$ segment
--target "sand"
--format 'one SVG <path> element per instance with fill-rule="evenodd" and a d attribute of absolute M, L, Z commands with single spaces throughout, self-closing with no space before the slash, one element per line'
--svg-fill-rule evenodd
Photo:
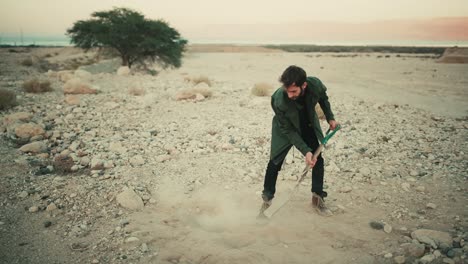
<path fill-rule="evenodd" d="M 70 71 L 71 75 L 97 89 L 99 94 L 79 96 L 77 104 L 65 99 L 61 78 L 17 65 L 24 56 L 40 57 L 51 52 L 59 53 L 48 60 L 55 63 L 82 56 L 73 49 L 36 50 L 26 54 L 11 54 L 2 49 L 1 85 L 18 93 L 20 106 L 1 113 L 0 119 L 17 112 L 31 113 L 34 122 L 50 128 L 50 136 L 40 140 L 49 147 L 46 158 L 18 152 L 7 126 L 2 131 L 0 185 L 1 214 L 0 219 L 0 257 L 11 263 L 371 263 L 393 263 L 396 256 L 405 256 L 409 262 L 416 259 L 401 249 L 404 243 L 411 242 L 411 231 L 424 228 L 442 231 L 457 239 L 467 238 L 467 166 L 468 64 L 441 64 L 431 57 L 402 54 L 353 54 L 269 52 L 262 48 L 216 47 L 215 51 L 205 47 L 186 54 L 181 68 L 162 71 L 154 77 L 134 70 L 131 76 L 97 72 L 107 67 L 95 66 L 93 74 Z M 303 159 L 298 151 L 291 152 L 279 177 L 274 204 L 276 208 L 289 199 L 289 203 L 267 221 L 259 221 L 255 218 L 260 208 L 264 169 L 268 161 L 272 111 L 269 98 L 250 95 L 255 83 L 266 83 L 279 87 L 277 79 L 283 70 L 291 64 L 302 66 L 308 74 L 320 78 L 326 86 L 337 121 L 344 125 L 326 149 L 326 186 L 331 198 L 326 200 L 336 214 L 329 218 L 320 217 L 310 207 L 310 174 L 293 196 L 291 191 L 303 167 Z M 61 151 L 75 160 L 78 171 L 63 175 L 54 172 L 39 176 L 33 175 L 39 164 L 46 164 Z M 177 92 L 195 87 L 186 77 L 206 76 L 212 85 L 203 87 L 213 92 L 211 97 L 185 101 L 176 101 Z M 51 79 L 54 91 L 46 94 L 23 94 L 20 88 L 22 81 L 33 76 Z M 121 207 L 115 197 L 126 188 L 132 188 L 145 206 L 136 211 Z M 374 230 L 368 224 L 372 221 L 382 222 L 392 227 L 392 231 Z M 103 166 L 94 171 L 84 162 L 85 158 Z M 145 91 L 136 96 L 128 92 L 136 89 Z M 438 255 L 427 246 L 427 255 Z M 57 209 L 42 210 L 53 203 Z M 46 228 L 43 221 L 51 221 L 52 225 Z"/>

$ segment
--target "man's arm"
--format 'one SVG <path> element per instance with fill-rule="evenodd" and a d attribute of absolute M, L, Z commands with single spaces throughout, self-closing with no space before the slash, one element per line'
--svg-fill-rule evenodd
<path fill-rule="evenodd" d="M 320 81 L 319 83 L 321 87 L 321 93 L 319 99 L 319 104 L 326 118 L 326 119 L 330 126 L 330 129 L 335 129 L 337 125 L 337 123 L 335 120 L 334 115 L 331 109 L 331 106 L 328 99 L 327 90 L 326 86 Z"/>
<path fill-rule="evenodd" d="M 326 86 L 320 81 L 319 84 L 321 89 L 320 90 L 321 92 L 319 96 L 319 101 L 318 101 L 320 106 L 323 111 L 326 118 L 327 122 L 330 122 L 330 120 L 334 120 L 334 115 L 331 109 L 331 106 L 328 99 L 327 90 Z"/>

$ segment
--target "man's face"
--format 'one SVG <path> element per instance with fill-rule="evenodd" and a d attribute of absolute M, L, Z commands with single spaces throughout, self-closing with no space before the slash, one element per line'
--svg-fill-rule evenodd
<path fill-rule="evenodd" d="M 289 99 L 294 100 L 298 99 L 303 93 L 303 89 L 305 89 L 306 85 L 306 83 L 303 84 L 302 87 L 298 86 L 294 83 L 290 86 L 285 88 L 286 93 L 287 91 L 288 97 Z"/>

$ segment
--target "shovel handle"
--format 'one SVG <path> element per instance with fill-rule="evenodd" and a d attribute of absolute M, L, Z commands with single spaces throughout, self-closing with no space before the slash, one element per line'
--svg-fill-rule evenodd
<path fill-rule="evenodd" d="M 318 157 L 324 148 L 324 145 L 322 144 L 320 144 L 318 148 L 317 148 L 313 154 L 312 160 L 313 159 L 319 158 Z"/>

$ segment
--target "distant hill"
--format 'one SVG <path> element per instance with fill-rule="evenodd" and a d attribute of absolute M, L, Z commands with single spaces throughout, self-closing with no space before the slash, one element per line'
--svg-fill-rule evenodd
<path fill-rule="evenodd" d="M 186 28 L 183 33 L 190 39 L 202 39 L 208 41 L 219 41 L 240 40 L 260 42 L 307 43 L 326 42 L 341 42 L 346 41 L 353 42 L 380 41 L 384 42 L 401 41 L 468 41 L 468 17 L 458 17 L 454 18 L 441 18 L 410 20 L 386 20 L 362 23 L 351 23 L 316 21 L 293 22 L 285 24 L 270 23 L 266 24 L 215 24 Z"/>

